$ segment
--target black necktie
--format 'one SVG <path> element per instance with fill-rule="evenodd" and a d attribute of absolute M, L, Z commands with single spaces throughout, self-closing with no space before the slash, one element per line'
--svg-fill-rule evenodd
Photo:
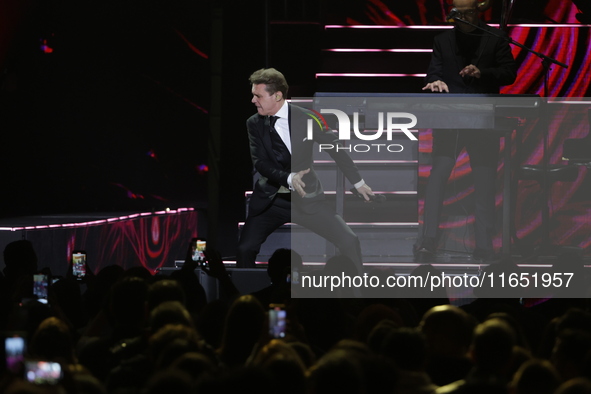
<path fill-rule="evenodd" d="M 269 121 L 269 127 L 272 144 L 272 148 L 278 161 L 286 170 L 290 169 L 291 156 L 289 151 L 274 127 L 276 122 L 279 117 L 275 116 L 270 116 L 266 119 Z"/>

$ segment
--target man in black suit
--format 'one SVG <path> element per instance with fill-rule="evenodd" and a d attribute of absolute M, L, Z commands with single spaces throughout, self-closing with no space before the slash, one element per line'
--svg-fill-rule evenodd
<path fill-rule="evenodd" d="M 454 29 L 445 32 L 437 36 L 434 41 L 433 53 L 426 79 L 427 83 L 423 90 L 435 92 L 468 93 L 499 93 L 500 86 L 512 84 L 515 80 L 517 67 L 507 41 L 497 36 L 505 33 L 481 22 L 479 18 L 479 3 L 475 0 L 453 0 L 453 6 L 457 11 Z M 475 241 L 476 247 L 473 253 L 474 259 L 490 261 L 495 257 L 493 246 L 495 201 L 495 183 L 499 146 L 499 136 L 484 130 L 433 130 L 433 138 L 432 167 L 426 189 L 422 240 L 416 250 L 420 258 L 430 258 L 435 254 L 440 216 L 443 203 L 445 186 L 461 150 L 465 147 L 468 153 L 474 181 L 475 205 Z M 476 25 L 497 35 L 492 35 L 469 24 Z"/>
<path fill-rule="evenodd" d="M 261 245 L 270 234 L 284 223 L 293 222 L 311 230 L 335 244 L 341 253 L 349 257 L 355 264 L 360 274 L 363 268 L 358 238 L 339 215 L 325 201 L 322 186 L 313 167 L 313 152 L 314 142 L 321 144 L 331 144 L 335 149 L 327 150 L 347 178 L 368 202 L 373 194 L 370 187 L 364 182 L 353 162 L 345 151 L 336 149 L 338 142 L 336 135 L 325 127 L 323 120 L 313 112 L 285 102 L 288 86 L 283 74 L 273 68 L 257 70 L 250 77 L 252 88 L 252 101 L 258 111 L 246 121 L 252 161 L 255 169 L 260 175 L 250 199 L 248 216 L 242 230 L 238 248 L 237 267 L 253 267 Z M 312 140 L 308 134 L 308 119 L 312 124 Z"/>

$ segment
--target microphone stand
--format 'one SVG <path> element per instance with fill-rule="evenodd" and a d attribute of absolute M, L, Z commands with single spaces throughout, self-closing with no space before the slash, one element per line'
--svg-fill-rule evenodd
<path fill-rule="evenodd" d="M 538 57 L 541 61 L 544 72 L 544 84 L 543 88 L 544 94 L 544 99 L 547 102 L 549 95 L 549 75 L 551 68 L 551 63 L 567 69 L 568 65 L 546 55 L 536 51 L 514 40 L 507 35 L 503 35 L 486 29 L 476 24 L 470 22 L 462 18 L 454 17 L 453 20 L 466 24 L 488 34 L 504 40 L 508 43 L 519 47 Z M 548 174 L 548 145 L 549 133 L 547 128 L 543 136 L 542 181 L 542 187 L 545 205 L 542 211 L 542 223 L 544 232 L 542 241 L 538 250 L 537 255 L 542 255 L 541 250 L 550 247 L 549 208 L 548 202 L 550 196 Z M 503 255 L 511 253 L 506 249 L 503 241 Z M 544 111 L 542 111 L 542 116 L 546 116 Z M 505 141 L 505 150 L 508 144 Z M 510 153 L 504 157 L 510 157 Z"/>
<path fill-rule="evenodd" d="M 544 70 L 546 74 L 550 71 L 549 65 L 552 63 L 560 66 L 564 68 L 570 67 L 566 64 L 558 61 L 548 56 L 538 52 L 512 39 L 511 37 L 499 34 L 495 33 L 497 32 L 487 30 L 476 24 L 474 24 L 464 19 L 456 17 L 453 17 L 451 20 L 459 21 L 486 33 L 506 41 L 510 44 L 517 46 L 535 55 L 541 59 Z M 544 91 L 546 98 L 548 95 L 548 88 L 547 84 L 548 76 L 547 74 L 545 80 L 544 87 Z"/>
<path fill-rule="evenodd" d="M 505 31 L 506 33 L 507 29 L 508 22 L 511 18 L 512 11 L 514 0 L 503 0 L 502 5 L 501 17 L 499 26 L 501 30 Z"/>

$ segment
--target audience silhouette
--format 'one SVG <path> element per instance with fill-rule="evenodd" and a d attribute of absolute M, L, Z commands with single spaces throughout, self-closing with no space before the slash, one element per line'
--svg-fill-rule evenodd
<path fill-rule="evenodd" d="M 358 298 L 354 291 L 342 290 L 340 298 L 291 298 L 290 283 L 310 267 L 303 265 L 300 255 L 289 249 L 278 249 L 268 263 L 269 286 L 251 294 L 239 294 L 215 251 L 208 252 L 212 262 L 208 272 L 220 282 L 220 298 L 208 301 L 193 266 L 187 265 L 171 274 L 161 273 L 153 275 L 143 267 L 125 269 L 112 265 L 90 274 L 84 283 L 68 275 L 50 285 L 47 304 L 38 301 L 33 293 L 33 275 L 48 268 L 39 266 L 33 244 L 25 240 L 9 243 L 4 250 L 5 268 L 0 276 L 0 329 L 6 337 L 23 338 L 26 345 L 21 354 L 4 345 L 5 360 L 0 378 L 0 393 L 27 393 L 150 394 L 267 393 L 312 394 L 329 392 L 348 393 L 400 393 L 404 394 L 459 393 L 564 394 L 591 393 L 591 315 L 587 299 L 522 301 L 518 299 L 478 299 L 456 307 L 443 291 L 421 300 L 412 293 L 400 293 L 401 299 Z M 285 337 L 274 338 L 269 326 L 268 309 L 270 304 L 282 304 L 287 312 Z M 336 255 L 311 275 L 348 272 L 349 260 Z M 56 383 L 41 382 L 45 365 L 59 365 L 62 373 Z M 432 265 L 416 268 L 416 275 L 437 275 L 437 271 Z"/>

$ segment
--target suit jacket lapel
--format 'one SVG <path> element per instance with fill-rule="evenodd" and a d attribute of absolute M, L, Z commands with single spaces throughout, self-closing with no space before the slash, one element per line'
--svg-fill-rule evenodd
<path fill-rule="evenodd" d="M 475 56 L 472 60 L 472 64 L 473 64 L 479 68 L 478 64 L 482 54 L 485 52 L 485 49 L 488 44 L 491 37 L 489 33 L 481 32 L 482 36 L 480 40 L 479 46 L 476 53 L 475 52 Z M 483 24 L 479 24 L 479 26 L 484 28 Z"/>
<path fill-rule="evenodd" d="M 259 129 L 261 132 L 261 138 L 265 149 L 268 153 L 269 157 L 276 161 L 276 157 L 273 150 L 271 138 L 270 133 L 270 124 L 267 120 L 268 117 L 260 116 L 259 123 Z"/>
<path fill-rule="evenodd" d="M 449 53 L 453 54 L 454 59 L 456 63 L 456 69 L 460 70 L 464 67 L 463 62 L 464 61 L 462 57 L 459 52 L 459 49 L 457 45 L 456 36 L 456 32 L 454 28 L 453 34 L 448 35 L 449 38 L 448 43 L 450 51 Z"/>
<path fill-rule="evenodd" d="M 291 103 L 288 108 L 288 117 L 289 130 L 291 145 L 291 159 L 294 164 L 294 158 L 298 158 L 300 153 L 301 145 L 301 141 L 298 141 L 299 131 L 298 131 L 301 126 L 302 120 L 300 114 L 302 113 L 297 108 L 293 109 Z"/>
<path fill-rule="evenodd" d="M 288 104 L 288 125 L 290 137 L 291 139 L 291 128 L 292 112 L 292 108 L 291 104 Z"/>

